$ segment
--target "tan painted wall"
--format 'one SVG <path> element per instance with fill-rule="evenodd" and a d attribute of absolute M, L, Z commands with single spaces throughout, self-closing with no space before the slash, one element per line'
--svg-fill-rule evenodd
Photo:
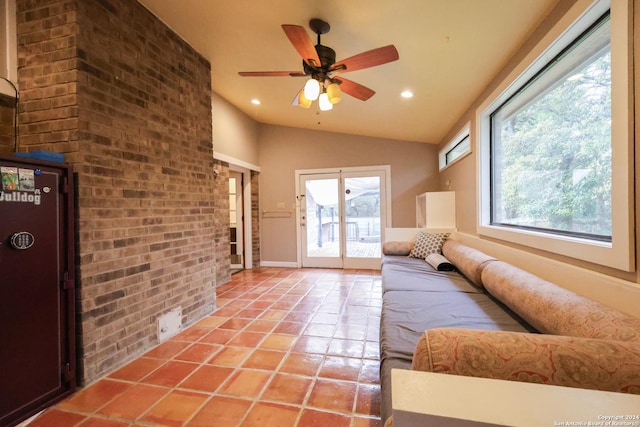
<path fill-rule="evenodd" d="M 223 98 L 213 92 L 212 97 L 213 133 L 214 153 L 221 154 L 254 165 L 258 165 L 259 160 L 258 147 L 258 134 L 259 126 L 257 122 L 242 112 Z"/>
<path fill-rule="evenodd" d="M 391 165 L 392 217 L 394 227 L 411 227 L 415 225 L 415 196 L 421 192 L 437 190 L 437 150 L 435 145 L 307 130 L 261 124 L 259 137 L 260 153 L 260 211 L 278 210 L 278 203 L 284 203 L 285 208 L 292 210 L 295 206 L 295 170 L 386 165 Z M 290 218 L 261 218 L 261 240 L 262 260 L 274 262 L 296 262 L 296 234 L 295 211 Z"/>

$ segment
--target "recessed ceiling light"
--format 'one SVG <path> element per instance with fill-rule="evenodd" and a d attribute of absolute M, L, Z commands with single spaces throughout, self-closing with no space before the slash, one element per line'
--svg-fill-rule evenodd
<path fill-rule="evenodd" d="M 260 100 L 256 99 L 252 99 L 251 102 L 251 103 L 255 105 L 259 105 L 261 104 Z"/>
<path fill-rule="evenodd" d="M 409 91 L 410 90 L 406 90 L 402 92 L 401 93 L 400 95 L 404 98 L 412 98 L 414 96 L 413 92 Z"/>

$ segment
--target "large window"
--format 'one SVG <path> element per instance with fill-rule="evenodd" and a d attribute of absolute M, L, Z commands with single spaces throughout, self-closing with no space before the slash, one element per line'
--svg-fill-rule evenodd
<path fill-rule="evenodd" d="M 479 192 L 478 234 L 626 271 L 635 271 L 633 181 L 633 67 L 631 1 L 595 0 L 591 2 L 577 2 L 562 15 L 522 58 L 478 109 L 477 116 Z"/>
<path fill-rule="evenodd" d="M 491 224 L 525 228 L 607 241 L 611 241 L 611 74 L 610 19 L 607 13 L 490 115 L 491 135 Z"/>

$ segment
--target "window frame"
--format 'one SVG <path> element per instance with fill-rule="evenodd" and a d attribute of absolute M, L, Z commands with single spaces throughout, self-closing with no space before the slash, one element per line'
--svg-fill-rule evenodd
<path fill-rule="evenodd" d="M 439 152 L 438 156 L 439 162 L 439 171 L 442 171 L 461 160 L 472 153 L 472 148 L 470 132 L 471 126 L 468 122 L 457 135 L 449 141 Z M 465 141 L 467 138 L 469 142 L 469 147 L 454 159 L 451 161 L 447 161 L 447 155 Z"/>
<path fill-rule="evenodd" d="M 2 21 L 2 34 L 0 37 L 0 41 L 5 49 L 3 53 L 2 61 L 0 61 L 0 76 L 9 80 L 17 87 L 17 44 L 16 21 L 16 5 L 15 0 L 0 0 L 0 21 Z M 0 93 L 16 98 L 16 93 L 15 88 L 0 78 Z"/>
<path fill-rule="evenodd" d="M 633 196 L 633 111 L 633 107 L 632 38 L 632 10 L 630 1 L 612 2 L 606 0 L 578 2 L 566 12 L 541 40 L 531 50 L 478 109 L 476 115 L 479 148 L 478 165 L 479 176 L 478 183 L 479 210 L 477 230 L 478 234 L 625 271 L 635 271 L 635 258 L 633 228 L 634 211 Z M 610 9 L 611 22 L 612 136 L 612 238 L 610 242 L 596 240 L 575 236 L 560 235 L 537 230 L 529 230 L 491 224 L 491 188 L 490 115 L 581 34 L 601 17 Z"/>

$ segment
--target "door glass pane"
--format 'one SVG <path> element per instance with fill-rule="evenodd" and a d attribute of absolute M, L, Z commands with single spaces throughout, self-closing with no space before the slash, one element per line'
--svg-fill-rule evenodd
<path fill-rule="evenodd" d="M 346 242 L 346 256 L 358 258 L 375 258 L 381 256 L 381 232 L 380 209 L 380 176 L 345 178 L 344 184 L 345 188 Z"/>
<path fill-rule="evenodd" d="M 340 257 L 340 237 L 338 195 L 338 179 L 328 179 L 306 180 L 306 225 L 307 257 Z"/>

